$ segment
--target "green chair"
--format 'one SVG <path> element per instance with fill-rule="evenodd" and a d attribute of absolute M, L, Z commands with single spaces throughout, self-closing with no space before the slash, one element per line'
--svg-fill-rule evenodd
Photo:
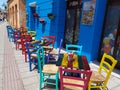
<path fill-rule="evenodd" d="M 57 66 L 54 64 L 45 64 L 45 60 L 44 49 L 43 47 L 40 47 L 37 52 L 38 60 L 38 66 L 40 74 L 40 90 L 42 90 L 42 86 L 45 85 L 49 84 L 50 85 L 55 85 L 56 86 L 56 90 L 58 90 L 58 66 Z M 55 81 L 56 82 L 51 82 L 51 81 Z"/>

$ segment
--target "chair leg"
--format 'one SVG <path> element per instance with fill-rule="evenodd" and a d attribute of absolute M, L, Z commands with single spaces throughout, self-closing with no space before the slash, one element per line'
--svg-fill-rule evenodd
<path fill-rule="evenodd" d="M 58 90 L 58 73 L 56 73 L 56 90 Z"/>
<path fill-rule="evenodd" d="M 40 90 L 42 90 L 42 86 L 44 77 L 43 78 L 43 73 L 40 73 Z"/>
<path fill-rule="evenodd" d="M 25 51 L 25 62 L 27 62 L 27 53 Z"/>
<path fill-rule="evenodd" d="M 32 64 L 30 60 L 29 62 L 29 68 L 31 72 L 32 70 Z"/>

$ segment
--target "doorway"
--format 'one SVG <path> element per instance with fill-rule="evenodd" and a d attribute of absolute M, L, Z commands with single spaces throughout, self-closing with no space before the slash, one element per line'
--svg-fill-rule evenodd
<path fill-rule="evenodd" d="M 36 7 L 30 7 L 30 11 L 29 24 L 30 30 L 35 30 L 35 19 L 33 15 L 35 12 L 36 14 Z"/>
<path fill-rule="evenodd" d="M 82 3 L 81 5 L 81 0 L 68 0 L 67 3 L 66 18 L 65 26 L 64 41 L 64 46 L 67 44 L 78 44 L 78 41 L 80 29 L 80 23 L 81 9 Z"/>
<path fill-rule="evenodd" d="M 116 66 L 119 70 L 120 68 L 120 1 L 118 0 L 108 0 L 108 4 L 106 14 L 104 25 L 103 30 L 101 43 L 100 47 L 100 51 L 98 59 L 100 61 L 103 54 L 104 53 L 106 53 L 113 56 L 114 58 L 118 60 L 118 62 Z"/>

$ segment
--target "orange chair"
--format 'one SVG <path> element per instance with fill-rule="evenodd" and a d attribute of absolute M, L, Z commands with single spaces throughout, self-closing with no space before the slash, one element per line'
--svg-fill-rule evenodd
<path fill-rule="evenodd" d="M 60 67 L 59 66 L 60 80 L 60 90 L 67 90 L 65 89 L 70 90 L 87 90 L 88 85 L 92 72 L 93 71 L 87 70 L 89 71 L 81 70 L 76 70 Z M 69 73 L 77 73 L 81 75 L 81 77 L 69 76 L 64 74 L 64 72 Z"/>
<path fill-rule="evenodd" d="M 117 62 L 117 60 L 115 60 L 112 56 L 108 55 L 105 53 L 104 54 L 101 61 L 100 66 L 98 70 L 99 71 L 93 71 L 92 75 L 90 79 L 88 90 L 91 90 L 93 88 L 101 88 L 102 90 L 106 90 L 107 84 L 110 77 L 111 73 L 113 70 Z"/>

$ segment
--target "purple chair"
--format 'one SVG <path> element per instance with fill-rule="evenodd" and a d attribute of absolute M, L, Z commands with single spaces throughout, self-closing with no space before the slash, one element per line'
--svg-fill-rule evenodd
<path fill-rule="evenodd" d="M 47 62 L 48 63 L 54 63 L 55 64 L 58 59 L 58 58 L 60 54 L 61 49 L 62 47 L 63 39 L 61 39 L 59 49 L 54 49 L 48 53 Z"/>

